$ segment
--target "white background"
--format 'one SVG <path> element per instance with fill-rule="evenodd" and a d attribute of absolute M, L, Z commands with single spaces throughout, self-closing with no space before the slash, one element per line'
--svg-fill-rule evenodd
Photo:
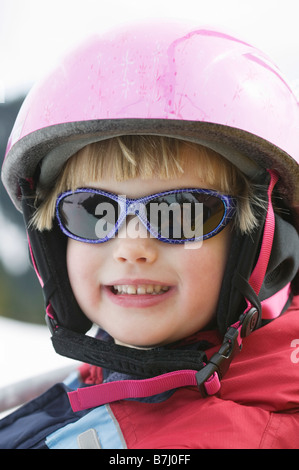
<path fill-rule="evenodd" d="M 16 92 L 26 90 L 62 54 L 87 35 L 97 31 L 108 30 L 112 26 L 141 19 L 162 18 L 186 19 L 200 25 L 213 25 L 223 28 L 252 43 L 271 56 L 293 83 L 299 80 L 299 36 L 298 28 L 299 6 L 297 0 L 252 0 L 248 1 L 232 0 L 143 0 L 20 0 L 0 0 L 0 76 L 2 91 L 6 99 Z"/>

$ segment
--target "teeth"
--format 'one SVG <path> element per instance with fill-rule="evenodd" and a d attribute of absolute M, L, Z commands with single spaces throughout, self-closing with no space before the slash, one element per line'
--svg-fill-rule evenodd
<path fill-rule="evenodd" d="M 151 294 L 155 295 L 160 294 L 162 294 L 170 289 L 169 288 L 168 286 L 154 285 L 149 285 L 151 284 L 147 285 L 115 285 L 113 286 L 115 293 L 120 294 L 138 295 Z"/>

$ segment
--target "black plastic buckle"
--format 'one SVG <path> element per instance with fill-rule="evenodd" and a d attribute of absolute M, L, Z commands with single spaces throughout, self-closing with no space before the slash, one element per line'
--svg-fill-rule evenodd
<path fill-rule="evenodd" d="M 257 310 L 254 306 L 248 312 L 241 315 L 240 320 L 241 325 L 242 323 L 241 333 L 241 337 L 243 338 L 248 336 L 256 329 L 260 327 L 261 321 L 261 311 Z"/>
<path fill-rule="evenodd" d="M 242 346 L 238 344 L 238 340 L 239 332 L 237 328 L 230 327 L 226 333 L 224 337 L 223 342 L 218 352 L 213 355 L 207 364 L 200 371 L 196 373 L 196 379 L 199 390 L 203 398 L 208 396 L 204 384 L 216 371 L 218 375 L 220 381 L 227 371 L 230 365 L 235 354 L 240 351 Z"/>

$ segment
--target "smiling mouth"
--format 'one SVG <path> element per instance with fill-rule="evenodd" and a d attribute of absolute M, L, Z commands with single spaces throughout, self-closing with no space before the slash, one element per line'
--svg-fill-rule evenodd
<path fill-rule="evenodd" d="M 111 290 L 113 294 L 118 295 L 161 295 L 167 292 L 170 288 L 169 286 L 165 286 L 150 284 L 144 285 L 140 284 L 142 285 L 117 285 L 111 286 Z"/>

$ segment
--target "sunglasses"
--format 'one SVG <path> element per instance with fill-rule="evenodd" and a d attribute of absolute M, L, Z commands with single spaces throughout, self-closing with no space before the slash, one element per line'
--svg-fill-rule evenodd
<path fill-rule="evenodd" d="M 129 215 L 137 216 L 137 220 L 127 222 L 126 229 L 130 225 L 130 236 L 141 236 L 138 229 L 139 221 L 144 225 L 151 236 L 166 243 L 177 244 L 200 241 L 211 238 L 221 232 L 235 214 L 236 208 L 236 199 L 230 196 L 220 194 L 216 191 L 204 189 L 177 189 L 151 195 L 136 199 L 131 199 L 104 191 L 88 188 L 83 188 L 62 193 L 57 199 L 56 206 L 56 216 L 62 232 L 69 237 L 78 241 L 90 243 L 102 243 L 114 238 Z"/>

